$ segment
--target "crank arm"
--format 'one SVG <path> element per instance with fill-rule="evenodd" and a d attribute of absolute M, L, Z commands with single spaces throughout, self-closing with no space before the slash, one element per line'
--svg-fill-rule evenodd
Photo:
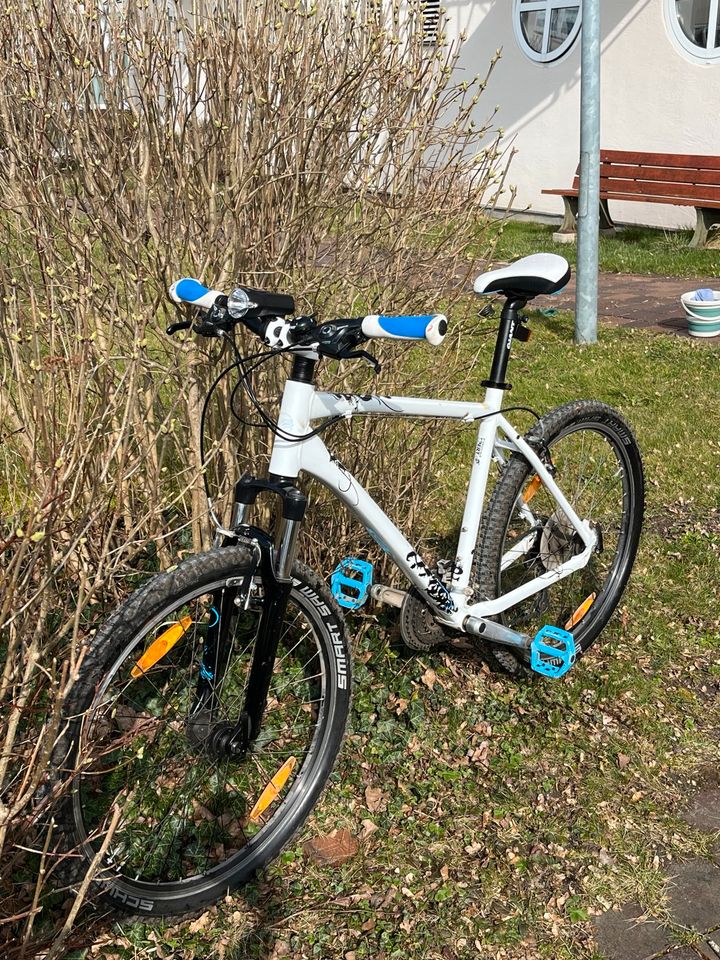
<path fill-rule="evenodd" d="M 489 640 L 493 642 L 528 651 L 532 641 L 531 637 L 513 630 L 497 622 L 471 616 L 466 618 L 463 625 L 466 632 Z"/>

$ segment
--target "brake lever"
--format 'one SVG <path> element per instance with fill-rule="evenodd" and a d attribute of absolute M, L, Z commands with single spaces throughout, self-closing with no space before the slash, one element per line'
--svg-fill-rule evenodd
<path fill-rule="evenodd" d="M 222 336 L 225 327 L 215 323 L 204 317 L 193 324 L 192 327 L 193 332 L 201 336 L 210 338 Z"/>
<path fill-rule="evenodd" d="M 343 325 L 339 327 L 334 323 L 329 323 L 316 327 L 311 327 L 307 321 L 311 321 L 313 317 L 300 317 L 298 321 L 305 321 L 299 331 L 301 335 L 295 341 L 296 347 L 305 344 L 311 346 L 315 342 L 315 347 L 321 355 L 339 360 L 352 359 L 362 359 L 370 364 L 377 375 L 381 372 L 381 365 L 375 357 L 365 350 L 352 349 L 368 339 L 361 331 L 361 318 L 342 319 L 336 322 Z"/>
<path fill-rule="evenodd" d="M 166 329 L 166 333 L 171 336 L 180 331 L 190 329 L 192 325 L 192 321 L 188 320 L 177 322 L 169 325 Z"/>
<path fill-rule="evenodd" d="M 192 325 L 193 332 L 201 336 L 211 338 L 221 337 L 232 329 L 232 322 L 225 307 L 217 303 L 207 311 L 201 312 Z"/>
<path fill-rule="evenodd" d="M 344 351 L 338 354 L 340 359 L 354 359 L 352 358 L 362 359 L 366 361 L 373 367 L 375 374 L 380 374 L 381 370 L 381 365 L 377 359 L 367 351 L 363 350 L 356 350 L 352 351 Z"/>

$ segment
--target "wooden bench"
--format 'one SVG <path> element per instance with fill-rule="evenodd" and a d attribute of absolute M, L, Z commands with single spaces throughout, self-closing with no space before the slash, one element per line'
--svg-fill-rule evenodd
<path fill-rule="evenodd" d="M 680 154 L 649 153 L 603 150 L 601 154 L 600 183 L 600 231 L 607 233 L 614 231 L 614 224 L 608 208 L 608 200 L 637 201 L 695 207 L 697 215 L 696 230 L 689 246 L 705 247 L 711 228 L 720 223 L 720 157 Z M 543 194 L 562 195 L 565 206 L 565 217 L 557 238 L 571 240 L 575 233 L 578 210 L 579 182 L 579 165 L 571 189 L 542 190 Z"/>

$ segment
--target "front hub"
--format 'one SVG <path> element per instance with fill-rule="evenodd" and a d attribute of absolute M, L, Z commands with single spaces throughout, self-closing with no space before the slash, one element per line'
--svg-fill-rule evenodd
<path fill-rule="evenodd" d="M 242 759 L 246 755 L 250 740 L 250 719 L 247 713 L 241 713 L 237 721 L 213 721 L 209 710 L 201 710 L 192 716 L 186 726 L 186 733 L 189 743 L 213 757 Z"/>

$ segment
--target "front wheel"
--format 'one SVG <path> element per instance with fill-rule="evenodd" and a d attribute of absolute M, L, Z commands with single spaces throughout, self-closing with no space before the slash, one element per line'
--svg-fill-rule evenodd
<path fill-rule="evenodd" d="M 193 911 L 218 899 L 276 856 L 309 815 L 330 774 L 341 743 L 350 703 L 351 665 L 342 617 L 324 584 L 306 566 L 296 565 L 260 731 L 244 751 L 229 750 L 227 734 L 242 715 L 245 687 L 264 598 L 262 580 L 252 577 L 253 563 L 247 550 L 237 545 L 190 558 L 173 571 L 158 576 L 126 602 L 97 634 L 82 664 L 66 710 L 65 765 L 73 774 L 64 816 L 64 830 L 86 866 L 105 844 L 106 849 L 98 873 L 98 891 L 121 909 L 151 916 Z M 221 610 L 228 621 L 223 632 L 226 658 L 222 674 L 215 677 L 210 710 L 197 711 L 198 689 L 207 690 L 208 669 L 204 662 L 209 632 L 218 627 Z"/>
<path fill-rule="evenodd" d="M 542 418 L 525 439 L 538 450 L 544 444 L 555 472 L 554 479 L 580 518 L 589 522 L 597 535 L 597 545 L 586 566 L 505 611 L 497 618 L 511 629 L 533 636 L 544 625 L 553 625 L 571 631 L 579 654 L 588 650 L 606 624 L 624 592 L 638 546 L 644 511 L 644 485 L 641 455 L 629 426 L 614 409 L 597 401 L 579 401 L 560 406 Z M 582 551 L 584 545 L 561 509 L 522 455 L 515 453 L 507 463 L 494 490 L 478 540 L 474 600 L 495 599 L 557 567 Z M 489 652 L 498 666 L 510 674 L 524 674 L 527 664 L 509 647 L 493 646 Z"/>

